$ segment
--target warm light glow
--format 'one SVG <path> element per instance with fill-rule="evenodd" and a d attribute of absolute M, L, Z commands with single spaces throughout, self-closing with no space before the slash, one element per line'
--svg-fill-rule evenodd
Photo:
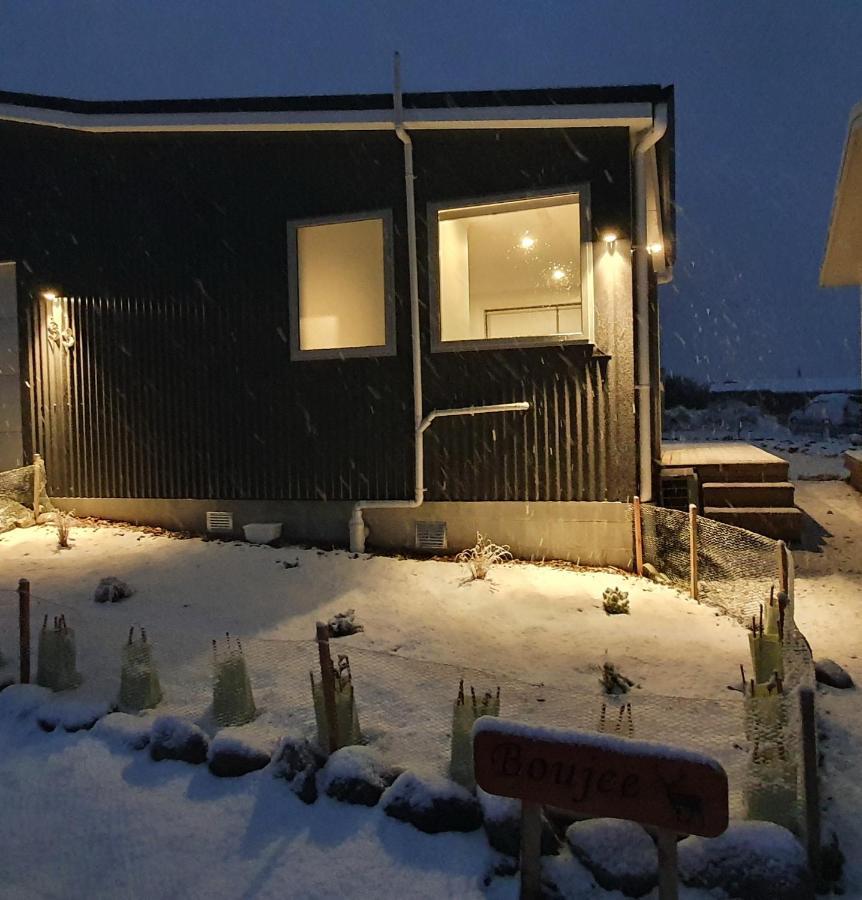
<path fill-rule="evenodd" d="M 652 243 L 647 246 L 647 251 L 651 254 L 655 254 L 662 253 L 664 249 L 663 243 Z"/>
<path fill-rule="evenodd" d="M 618 237 L 617 233 L 612 231 L 608 231 L 603 234 L 602 239 L 605 243 L 609 244 L 613 244 L 617 241 Z"/>
<path fill-rule="evenodd" d="M 559 282 L 566 278 L 566 271 L 560 268 L 557 268 L 552 271 L 551 276 L 554 281 Z"/>
<path fill-rule="evenodd" d="M 54 301 L 58 298 L 54 291 L 42 291 L 42 297 L 47 301 Z"/>
<path fill-rule="evenodd" d="M 534 247 L 536 243 L 536 239 L 528 234 L 524 234 L 521 238 L 519 242 L 520 247 L 525 250 L 529 250 Z"/>

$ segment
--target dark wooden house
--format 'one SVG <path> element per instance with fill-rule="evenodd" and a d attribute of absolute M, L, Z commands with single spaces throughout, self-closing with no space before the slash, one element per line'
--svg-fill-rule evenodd
<path fill-rule="evenodd" d="M 462 546 L 482 530 L 521 553 L 619 562 L 629 551 L 624 500 L 651 496 L 660 452 L 657 284 L 670 279 L 674 252 L 673 89 L 650 85 L 604 88 L 216 100 L 103 102 L 0 93 L 0 470 L 43 454 L 52 498 L 80 513 L 201 530 L 280 521 L 291 539 L 385 546 Z"/>

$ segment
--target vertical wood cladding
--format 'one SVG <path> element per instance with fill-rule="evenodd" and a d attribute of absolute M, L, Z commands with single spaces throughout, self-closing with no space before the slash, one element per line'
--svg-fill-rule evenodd
<path fill-rule="evenodd" d="M 51 493 L 57 496 L 324 500 L 411 497 L 413 445 L 409 307 L 401 145 L 393 134 L 87 135 L 5 124 L 0 129 L 4 158 L 0 179 L 0 257 L 18 260 L 20 308 L 28 324 L 29 450 L 45 454 Z M 594 231 L 611 225 L 625 236 L 630 225 L 628 139 L 625 129 L 421 133 L 416 138 L 425 409 L 528 400 L 530 412 L 436 421 L 427 435 L 426 474 L 429 500 L 560 500 L 623 499 L 629 490 L 610 461 L 609 437 L 615 404 L 632 404 L 631 383 L 614 375 L 614 358 L 581 346 L 431 354 L 428 345 L 428 267 L 425 210 L 428 203 L 590 182 Z M 383 208 L 394 210 L 397 357 L 289 362 L 286 221 Z M 77 344 L 67 352 L 46 339 L 47 306 L 38 293 L 50 285 L 63 296 Z"/>

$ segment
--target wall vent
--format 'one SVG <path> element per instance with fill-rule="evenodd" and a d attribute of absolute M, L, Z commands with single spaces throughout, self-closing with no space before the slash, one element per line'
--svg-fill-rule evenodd
<path fill-rule="evenodd" d="M 415 545 L 416 549 L 428 550 L 444 550 L 448 547 L 447 540 L 447 526 L 446 522 L 433 521 L 417 521 L 415 524 Z"/>
<path fill-rule="evenodd" d="M 233 514 L 229 512 L 217 511 L 206 511 L 206 528 L 207 532 L 223 533 L 226 532 L 233 532 L 234 528 L 233 519 Z"/>

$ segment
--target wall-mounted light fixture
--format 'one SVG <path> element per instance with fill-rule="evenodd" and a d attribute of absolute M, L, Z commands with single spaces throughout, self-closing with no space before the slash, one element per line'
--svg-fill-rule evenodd
<path fill-rule="evenodd" d="M 75 345 L 75 336 L 66 321 L 64 303 L 64 298 L 59 297 L 55 290 L 49 289 L 41 292 L 41 296 L 48 306 L 48 316 L 46 330 L 48 340 L 63 349 L 69 350 Z"/>
<path fill-rule="evenodd" d="M 616 243 L 618 239 L 617 232 L 608 230 L 602 234 L 602 239 L 610 253 L 614 253 L 616 249 Z"/>
<path fill-rule="evenodd" d="M 664 245 L 659 242 L 655 242 L 647 245 L 647 250 L 650 255 L 663 253 L 664 249 Z"/>

